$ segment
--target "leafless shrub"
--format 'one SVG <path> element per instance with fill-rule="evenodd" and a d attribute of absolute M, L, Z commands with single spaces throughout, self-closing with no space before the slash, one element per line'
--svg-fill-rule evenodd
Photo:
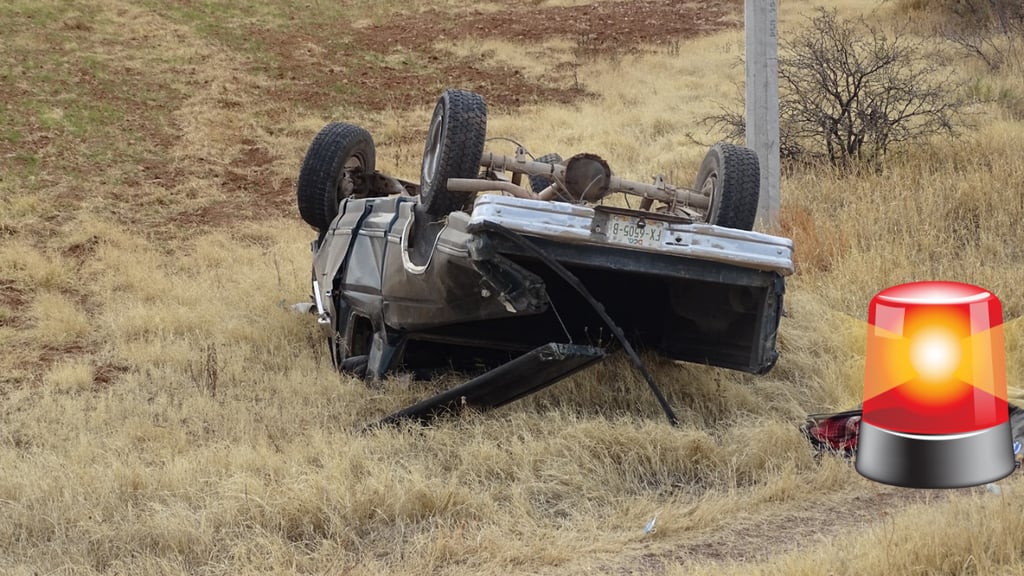
<path fill-rule="evenodd" d="M 1024 71 L 1024 3 L 1019 0 L 960 0 L 956 2 L 947 2 L 945 8 L 948 13 L 945 23 L 940 26 L 940 34 L 947 40 L 958 46 L 969 55 L 983 61 L 990 70 L 997 71 L 1005 69 L 1018 72 Z"/>
<path fill-rule="evenodd" d="M 920 42 L 912 39 L 900 29 L 887 33 L 861 19 L 841 20 L 834 11 L 820 9 L 806 27 L 791 38 L 780 43 L 779 57 L 780 103 L 780 151 L 783 159 L 801 161 L 822 159 L 837 167 L 870 166 L 880 168 L 887 152 L 896 145 L 917 141 L 936 134 L 954 134 L 956 121 L 964 102 L 954 91 L 939 62 L 927 57 Z M 727 133 L 727 137 L 735 138 L 745 134 L 745 122 L 742 114 L 723 109 L 723 113 L 704 120 Z"/>

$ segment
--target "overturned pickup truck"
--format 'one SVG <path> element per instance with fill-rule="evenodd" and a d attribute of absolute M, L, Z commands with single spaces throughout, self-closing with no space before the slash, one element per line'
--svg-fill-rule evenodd
<path fill-rule="evenodd" d="M 398 368 L 420 374 L 443 370 L 483 373 L 469 382 L 391 415 L 388 420 L 429 417 L 465 406 L 496 407 L 536 391 L 603 358 L 609 348 L 621 348 L 632 357 L 674 422 L 671 410 L 635 350 L 653 350 L 669 358 L 761 374 L 771 369 L 777 358 L 776 343 L 786 276 L 793 271 L 791 240 L 751 231 L 758 205 L 760 182 L 757 156 L 749 149 L 721 143 L 711 148 L 700 166 L 693 189 L 672 185 L 658 177 L 648 184 L 615 177 L 604 159 L 584 152 L 565 160 L 554 153 L 534 160 L 520 144 L 513 157 L 486 152 L 486 105 L 481 95 L 450 89 L 440 97 L 430 123 L 418 185 L 376 171 L 374 142 L 367 130 L 345 123 L 329 123 L 312 140 L 298 178 L 298 208 L 303 219 L 320 232 L 313 244 L 312 303 L 308 304 L 326 338 L 334 366 L 375 380 Z M 634 198 L 639 210 L 606 205 L 606 199 L 619 192 Z"/>

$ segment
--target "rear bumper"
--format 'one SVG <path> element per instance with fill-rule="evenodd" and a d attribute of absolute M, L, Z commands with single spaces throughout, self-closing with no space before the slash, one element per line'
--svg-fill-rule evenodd
<path fill-rule="evenodd" d="M 524 235 L 559 242 L 613 247 L 726 264 L 761 271 L 775 272 L 783 276 L 793 274 L 793 245 L 790 239 L 755 232 L 732 229 L 712 225 L 668 222 L 659 247 L 628 246 L 614 242 L 600 230 L 601 214 L 593 208 L 585 206 L 493 195 L 483 195 L 477 199 L 468 227 L 470 231 L 480 228 L 484 222 L 492 222 Z"/>

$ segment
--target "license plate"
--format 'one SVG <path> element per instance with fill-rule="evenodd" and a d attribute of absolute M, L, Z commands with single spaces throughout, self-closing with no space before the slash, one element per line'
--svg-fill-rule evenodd
<path fill-rule="evenodd" d="M 661 221 L 611 214 L 607 223 L 606 236 L 613 242 L 642 247 L 660 247 L 662 234 L 664 229 L 665 223 Z"/>

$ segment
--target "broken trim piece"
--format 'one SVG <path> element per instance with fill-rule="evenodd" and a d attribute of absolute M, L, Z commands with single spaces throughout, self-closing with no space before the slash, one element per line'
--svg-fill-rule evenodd
<path fill-rule="evenodd" d="M 559 343 L 549 343 L 520 356 L 467 382 L 387 416 L 378 425 L 394 425 L 406 420 L 424 422 L 446 413 L 455 413 L 466 407 L 485 409 L 496 408 L 541 390 L 605 358 L 605 350 L 596 347 Z"/>

